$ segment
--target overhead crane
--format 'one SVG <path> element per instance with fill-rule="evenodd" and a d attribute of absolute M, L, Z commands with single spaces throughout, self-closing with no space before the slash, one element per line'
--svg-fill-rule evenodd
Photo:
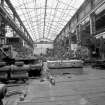
<path fill-rule="evenodd" d="M 41 42 L 34 42 L 34 44 L 53 44 L 53 42 L 43 41 L 39 41 Z"/>
<path fill-rule="evenodd" d="M 32 48 L 33 48 L 33 41 L 31 37 L 23 23 L 16 11 L 12 4 L 11 4 L 10 0 L 1 0 L 0 9 L 0 14 L 2 17 L 12 29 L 14 29 L 21 38 Z M 13 19 L 4 7 L 4 4 L 3 4 L 5 1 L 6 3 L 12 12 L 14 19 Z M 19 23 L 19 25 L 17 25 L 15 19 L 17 19 Z"/>

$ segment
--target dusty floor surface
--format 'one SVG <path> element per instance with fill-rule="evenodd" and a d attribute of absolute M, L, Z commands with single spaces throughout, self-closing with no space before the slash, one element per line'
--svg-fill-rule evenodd
<path fill-rule="evenodd" d="M 67 75 L 60 77 L 62 76 L 56 76 L 55 79 L 56 83 L 55 86 L 52 86 L 48 81 L 40 82 L 40 79 L 34 79 L 30 81 L 28 86 L 24 86 L 17 89 L 23 89 L 23 90 L 27 89 L 27 95 L 24 100 L 25 101 L 19 101 L 19 97 L 21 96 L 16 96 L 14 95 L 9 98 L 5 99 L 4 100 L 5 105 L 105 105 L 105 70 L 93 69 L 90 67 L 85 67 L 84 69 L 84 73 L 80 75 Z M 8 103 L 5 103 L 8 101 L 5 101 L 5 100 L 9 99 Z"/>

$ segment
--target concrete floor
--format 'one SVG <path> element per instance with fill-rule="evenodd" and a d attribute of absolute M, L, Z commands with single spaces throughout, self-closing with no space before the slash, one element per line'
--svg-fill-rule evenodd
<path fill-rule="evenodd" d="M 93 69 L 90 67 L 85 67 L 84 69 L 84 73 L 80 75 L 72 75 L 60 76 L 56 76 L 55 79 L 56 83 L 55 86 L 52 86 L 48 81 L 40 82 L 40 80 L 38 79 L 33 79 L 30 83 L 27 89 L 27 96 L 26 96 L 24 101 L 19 101 L 19 100 L 12 105 L 105 105 L 105 70 Z"/>

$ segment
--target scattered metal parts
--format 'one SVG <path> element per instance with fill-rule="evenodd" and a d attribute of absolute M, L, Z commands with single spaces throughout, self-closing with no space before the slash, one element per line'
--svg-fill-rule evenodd
<path fill-rule="evenodd" d="M 6 97 L 8 97 L 19 94 L 22 94 L 22 91 L 14 90 L 12 91 L 7 92 Z"/>

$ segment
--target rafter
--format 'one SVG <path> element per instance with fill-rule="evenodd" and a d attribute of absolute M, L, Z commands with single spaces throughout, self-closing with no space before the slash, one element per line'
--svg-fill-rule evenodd
<path fill-rule="evenodd" d="M 59 34 L 59 33 L 65 26 L 70 19 L 73 15 L 74 13 L 77 9 L 75 5 L 71 5 L 78 1 L 79 0 L 11 0 L 11 1 L 13 4 L 15 8 L 19 14 L 20 18 L 21 16 L 22 21 L 26 27 L 29 32 L 31 36 L 33 36 L 34 39 L 37 39 L 43 37 L 43 38 L 45 37 L 50 38 L 50 39 L 55 37 L 55 36 Z"/>

